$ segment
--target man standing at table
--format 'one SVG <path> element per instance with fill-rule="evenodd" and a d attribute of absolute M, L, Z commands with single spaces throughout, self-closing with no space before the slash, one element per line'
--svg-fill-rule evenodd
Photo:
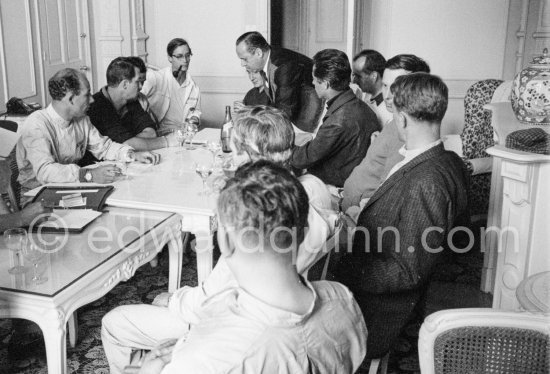
<path fill-rule="evenodd" d="M 375 114 L 365 103 L 358 99 L 350 88 L 351 69 L 347 55 L 341 51 L 333 49 L 327 49 L 317 53 L 314 57 L 313 76 L 313 82 L 317 95 L 327 103 L 327 111 L 322 123 L 314 139 L 303 145 L 294 148 L 291 163 L 295 168 L 305 169 L 326 183 L 341 188 L 355 166 L 359 164 L 364 157 L 370 145 L 371 134 L 381 129 Z"/>
<path fill-rule="evenodd" d="M 259 32 L 253 31 L 241 35 L 236 42 L 236 53 L 241 61 L 241 65 L 248 70 L 260 72 L 265 82 L 265 91 L 268 95 L 270 104 L 286 113 L 296 127 L 304 131 L 313 132 L 317 126 L 322 110 L 322 103 L 315 93 L 312 83 L 311 73 L 312 69 L 312 60 L 304 55 L 287 49 L 271 47 Z"/>
<path fill-rule="evenodd" d="M 385 58 L 378 52 L 374 50 L 363 50 L 354 57 L 352 67 L 352 82 L 356 84 L 360 88 L 360 92 L 355 94 L 363 101 L 376 113 L 379 123 L 383 126 L 392 119 L 392 115 L 387 109 L 384 103 L 382 92 L 383 84 L 382 80 L 386 62 Z"/>
<path fill-rule="evenodd" d="M 118 57 L 109 64 L 106 74 L 107 86 L 103 87 L 100 91 L 93 95 L 93 101 L 88 110 L 88 115 L 92 123 L 102 135 L 106 136 L 116 142 L 128 145 L 139 151 L 144 151 L 180 145 L 173 134 L 157 137 L 155 129 L 156 125 L 152 119 L 137 100 L 139 92 L 143 83 L 143 78 L 138 67 L 127 57 Z"/>
<path fill-rule="evenodd" d="M 106 165 L 88 169 L 79 167 L 76 163 L 83 157 L 85 151 L 89 151 L 100 160 L 112 160 L 125 161 L 132 156 L 139 162 L 156 164 L 160 160 L 160 155 L 147 152 L 135 152 L 132 147 L 114 142 L 107 137 L 101 136 L 97 129 L 92 125 L 86 112 L 93 99 L 90 93 L 90 85 L 85 75 L 75 69 L 67 68 L 59 71 L 48 81 L 48 89 L 53 101 L 47 108 L 34 112 L 26 119 L 16 150 L 17 162 L 20 174 L 18 178 L 23 193 L 47 183 L 83 182 L 112 183 L 120 171 L 115 165 Z M 23 196 L 22 205 L 30 200 Z"/>
<path fill-rule="evenodd" d="M 141 91 L 148 99 L 152 110 L 159 122 L 159 131 L 164 132 L 168 130 L 176 128 L 180 125 L 187 119 L 191 122 L 198 125 L 201 116 L 200 91 L 198 86 L 194 81 L 188 71 L 191 60 L 192 54 L 191 48 L 186 40 L 179 38 L 175 38 L 170 41 L 167 46 L 167 53 L 170 66 L 158 71 L 148 70 L 146 80 Z"/>

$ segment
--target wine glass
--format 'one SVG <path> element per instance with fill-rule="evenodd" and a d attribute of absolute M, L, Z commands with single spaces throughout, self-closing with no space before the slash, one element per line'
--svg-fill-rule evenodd
<path fill-rule="evenodd" d="M 206 149 L 207 149 L 212 153 L 213 157 L 213 161 L 214 165 L 216 161 L 216 157 L 217 153 L 221 150 L 221 145 L 220 143 L 216 141 L 212 141 L 208 140 L 205 144 Z"/>
<path fill-rule="evenodd" d="M 123 173 L 125 177 L 125 179 L 130 179 L 129 173 L 128 172 L 130 164 L 136 160 L 135 157 L 135 153 L 132 151 L 128 151 L 124 158 L 123 168 L 124 167 Z"/>
<path fill-rule="evenodd" d="M 175 134 L 175 137 L 181 147 L 183 147 L 183 144 L 185 140 L 185 130 L 184 125 L 180 125 L 174 130 Z"/>
<path fill-rule="evenodd" d="M 48 280 L 48 278 L 38 275 L 37 270 L 39 261 L 43 258 L 44 254 L 42 250 L 38 246 L 33 243 L 29 243 L 25 248 L 23 252 L 25 258 L 32 262 L 33 268 L 33 274 L 32 281 L 34 285 L 42 284 Z"/>
<path fill-rule="evenodd" d="M 7 270 L 11 274 L 21 274 L 26 272 L 29 270 L 27 267 L 20 265 L 20 259 L 19 255 L 22 249 L 27 243 L 27 230 L 20 228 L 11 229 L 5 230 L 3 234 L 5 243 L 9 250 L 13 251 L 16 256 L 16 262 L 15 266 Z"/>
<path fill-rule="evenodd" d="M 207 181 L 208 177 L 213 173 L 212 165 L 205 164 L 195 163 L 195 170 L 197 174 L 201 177 L 203 184 L 203 191 L 198 194 L 203 195 L 208 195 L 209 193 L 206 181 Z"/>
<path fill-rule="evenodd" d="M 187 119 L 184 124 L 184 138 L 185 136 L 184 144 L 188 142 L 188 144 L 185 148 L 189 150 L 194 150 L 195 148 L 192 144 L 192 140 L 197 132 L 198 132 L 198 126 L 194 123 Z"/>

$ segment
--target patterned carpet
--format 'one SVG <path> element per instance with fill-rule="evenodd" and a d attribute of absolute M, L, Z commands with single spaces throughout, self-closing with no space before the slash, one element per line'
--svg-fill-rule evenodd
<path fill-rule="evenodd" d="M 491 296 L 480 292 L 479 287 L 482 262 L 482 254 L 473 249 L 469 252 L 455 257 L 452 262 L 444 266 L 439 267 L 429 288 L 425 304 L 414 320 L 409 324 L 391 353 L 388 373 L 419 373 L 418 363 L 417 342 L 418 331 L 422 320 L 427 315 L 441 309 L 464 307 L 488 307 L 491 303 Z M 104 314 L 118 305 L 127 304 L 150 303 L 157 294 L 167 290 L 168 278 L 168 251 L 163 251 L 159 258 L 159 264 L 155 269 L 147 265 L 140 268 L 132 279 L 117 286 L 106 296 L 78 310 L 79 339 L 76 348 L 67 347 L 67 360 L 70 372 L 104 374 L 109 372 L 101 344 L 100 333 L 101 318 Z M 0 373 L 23 373 L 28 374 L 47 373 L 45 353 L 42 340 L 37 340 L 37 344 L 25 354 L 24 358 L 16 361 L 8 359 L 8 346 L 13 324 L 13 320 L 0 320 Z M 183 267 L 182 285 L 196 286 L 195 256 L 191 254 L 189 263 Z M 365 364 L 357 374 L 369 373 Z M 474 248 L 480 248 L 477 244 Z"/>

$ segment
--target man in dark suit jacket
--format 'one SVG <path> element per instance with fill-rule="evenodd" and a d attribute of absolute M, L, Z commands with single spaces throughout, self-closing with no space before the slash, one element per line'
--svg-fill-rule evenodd
<path fill-rule="evenodd" d="M 322 103 L 315 93 L 312 83 L 312 61 L 308 57 L 288 49 L 271 47 L 260 33 L 255 31 L 243 34 L 236 40 L 236 52 L 241 61 L 241 65 L 248 70 L 260 72 L 267 84 L 266 91 L 269 97 L 270 104 L 286 113 L 294 124 L 302 130 L 310 132 L 314 131 L 319 121 L 322 110 Z"/>
<path fill-rule="evenodd" d="M 351 74 L 351 69 L 348 58 L 344 52 L 333 49 L 327 49 L 317 53 L 314 57 L 313 81 L 317 95 L 327 103 L 327 112 L 319 129 L 314 139 L 307 143 L 294 149 L 291 164 L 298 169 L 305 169 L 325 182 L 338 187 L 342 187 L 346 179 L 364 157 L 370 145 L 371 133 L 380 130 L 380 125 L 374 112 L 363 102 L 357 98 L 349 87 Z"/>
<path fill-rule="evenodd" d="M 391 87 L 395 111 L 393 115 L 397 125 L 400 138 L 406 142 L 400 151 L 405 156 L 404 160 L 395 165 L 387 178 L 369 200 L 359 217 L 351 254 L 339 264 L 336 278 L 350 288 L 360 304 L 368 329 L 367 358 L 378 358 L 385 354 L 410 318 L 414 308 L 427 288 L 429 278 L 434 268 L 446 251 L 442 247 L 452 247 L 450 231 L 455 227 L 467 222 L 467 174 L 460 158 L 452 152 L 444 150 L 440 137 L 440 125 L 448 104 L 448 90 L 440 78 L 426 73 L 415 73 L 398 77 Z"/>

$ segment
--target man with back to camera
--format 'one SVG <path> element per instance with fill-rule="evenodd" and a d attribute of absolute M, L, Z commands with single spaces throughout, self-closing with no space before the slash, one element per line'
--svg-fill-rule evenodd
<path fill-rule="evenodd" d="M 382 92 L 383 84 L 382 80 L 386 62 L 385 58 L 378 51 L 366 49 L 360 52 L 354 57 L 352 67 L 352 82 L 359 86 L 360 91 L 355 94 L 368 105 L 375 112 L 382 127 L 392 119 L 392 115 L 387 109 L 384 103 Z"/>
<path fill-rule="evenodd" d="M 187 312 L 195 314 L 188 333 L 176 342 L 167 342 L 152 350 L 143 360 L 140 373 L 218 373 L 222 372 L 279 373 L 300 373 L 323 372 L 353 373 L 359 366 L 365 354 L 366 329 L 359 309 L 350 292 L 338 283 L 323 281 L 311 283 L 299 276 L 294 265 L 292 252 L 303 241 L 308 213 L 308 197 L 301 183 L 285 168 L 268 161 L 260 160 L 240 167 L 222 190 L 218 200 L 218 242 L 224 261 L 237 282 L 232 286 L 222 289 Z M 104 346 L 114 344 L 105 328 L 102 333 Z M 111 373 L 119 373 L 120 369 L 111 365 Z"/>
<path fill-rule="evenodd" d="M 157 137 L 155 129 L 156 125 L 149 115 L 142 107 L 137 98 L 143 83 L 143 78 L 139 68 L 128 57 L 118 57 L 109 64 L 106 75 L 107 85 L 93 95 L 93 100 L 87 112 L 93 125 L 98 129 L 100 133 L 116 142 L 128 145 L 139 151 L 151 150 L 180 145 L 173 134 Z"/>
<path fill-rule="evenodd" d="M 296 127 L 307 132 L 313 132 L 317 126 L 322 112 L 322 103 L 315 93 L 311 80 L 312 60 L 306 56 L 290 50 L 282 48 L 271 47 L 259 32 L 253 31 L 241 35 L 236 42 L 236 53 L 241 61 L 241 65 L 248 70 L 260 72 L 266 84 L 266 89 L 271 105 L 285 112 Z"/>
<path fill-rule="evenodd" d="M 393 166 L 404 158 L 398 151 L 404 142 L 399 138 L 396 125 L 391 121 L 383 127 L 381 132 L 367 151 L 363 160 L 353 170 L 345 182 L 343 191 L 342 210 L 355 219 L 361 210 L 361 201 L 366 202 L 380 185 Z M 399 76 L 415 72 L 430 72 L 429 65 L 422 59 L 412 54 L 401 54 L 395 56 L 386 62 L 383 79 L 383 89 L 384 103 L 389 112 L 393 111 L 393 98 L 390 88 L 395 79 Z"/>
<path fill-rule="evenodd" d="M 450 230 L 468 222 L 467 195 L 468 176 L 461 158 L 451 151 L 445 151 L 440 136 L 440 126 L 448 105 L 448 89 L 440 78 L 426 73 L 414 73 L 397 77 L 391 88 L 393 99 L 393 121 L 404 144 L 400 150 L 404 157 L 400 162 L 393 166 L 385 180 L 368 201 L 359 218 L 351 252 L 339 263 L 335 278 L 349 287 L 359 302 L 368 328 L 367 358 L 380 358 L 386 353 L 410 318 L 415 307 L 425 292 L 429 279 L 436 265 L 446 253 Z"/>
<path fill-rule="evenodd" d="M 91 123 L 86 112 L 93 99 L 90 93 L 90 85 L 85 75 L 75 69 L 67 68 L 59 71 L 48 81 L 48 89 L 53 101 L 47 108 L 34 112 L 26 119 L 16 151 L 19 174 L 18 180 L 22 187 L 22 205 L 28 202 L 30 198 L 23 196 L 25 192 L 47 183 L 83 182 L 112 183 L 121 171 L 114 165 L 104 165 L 89 169 L 80 167 L 76 164 L 87 150 L 99 160 L 114 160 L 123 161 L 134 156 L 136 161 L 157 164 L 161 156 L 150 152 L 136 152 L 132 147 L 114 142 L 107 137 L 101 135 Z"/>
<path fill-rule="evenodd" d="M 159 122 L 159 132 L 164 133 L 176 128 L 186 120 L 198 125 L 200 120 L 201 112 L 200 91 L 198 86 L 194 81 L 188 71 L 192 56 L 192 52 L 190 46 L 186 40 L 181 38 L 175 38 L 170 41 L 167 46 L 167 50 L 168 60 L 171 65 L 158 71 L 148 70 L 146 80 L 141 91 L 148 98 L 152 111 Z"/>
<path fill-rule="evenodd" d="M 151 305 L 143 304 L 119 306 L 105 316 L 102 321 L 102 336 L 105 352 L 113 372 L 119 371 L 130 362 L 133 349 L 152 349 L 164 339 L 186 336 L 190 324 L 194 324 L 197 319 L 196 312 L 204 301 L 226 289 L 237 286 L 236 280 L 226 263 L 224 257 L 221 257 L 205 281 L 197 287 L 184 286 L 173 293 L 162 293 L 156 296 Z M 238 166 L 249 161 L 268 160 L 289 169 L 289 160 L 294 144 L 295 134 L 291 123 L 283 112 L 273 107 L 258 106 L 245 108 L 235 116 L 231 144 L 233 162 Z M 331 197 L 325 184 L 313 175 L 307 174 L 298 178 L 309 198 L 309 207 L 307 221 L 307 231 L 295 257 L 296 270 L 301 274 L 316 260 L 328 237 L 334 234 L 337 216 L 332 209 Z"/>
<path fill-rule="evenodd" d="M 379 130 L 380 126 L 374 112 L 363 102 L 356 97 L 350 87 L 351 69 L 347 55 L 341 51 L 333 49 L 327 49 L 317 53 L 313 59 L 314 63 L 312 75 L 316 93 L 322 99 L 326 101 L 327 111 L 314 139 L 303 145 L 294 148 L 291 163 L 296 169 L 305 169 L 326 183 L 341 188 L 354 167 L 359 164 L 364 157 L 370 145 L 370 139 L 373 132 Z"/>

